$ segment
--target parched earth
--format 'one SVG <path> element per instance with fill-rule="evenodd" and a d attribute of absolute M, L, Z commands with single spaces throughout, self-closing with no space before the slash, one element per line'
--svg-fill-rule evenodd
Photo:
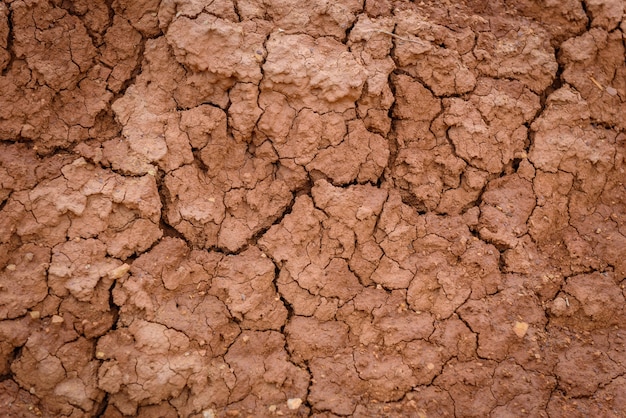
<path fill-rule="evenodd" d="M 0 8 L 0 415 L 12 417 L 379 417 L 626 417 L 626 120 L 625 5 L 623 0 L 394 1 L 390 0 L 2 0 Z"/>

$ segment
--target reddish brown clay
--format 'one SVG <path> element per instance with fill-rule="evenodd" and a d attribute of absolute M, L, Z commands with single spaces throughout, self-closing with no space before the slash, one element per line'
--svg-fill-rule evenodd
<path fill-rule="evenodd" d="M 75 0 L 5 0 L 0 3 L 0 415 L 12 417 L 380 417 L 626 417 L 626 119 L 625 8 L 623 0 L 516 1 L 284 0 Z"/>

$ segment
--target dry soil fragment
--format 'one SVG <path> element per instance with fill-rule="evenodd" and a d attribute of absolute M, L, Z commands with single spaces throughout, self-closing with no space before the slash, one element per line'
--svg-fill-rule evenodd
<path fill-rule="evenodd" d="M 113 292 L 114 302 L 120 306 L 120 324 L 131 325 L 134 319 L 138 317 L 157 322 L 182 332 L 201 348 L 213 355 L 222 355 L 239 333 L 239 327 L 234 323 L 226 305 L 214 296 L 206 295 L 218 264 L 222 258 L 222 255 L 200 251 L 190 251 L 182 240 L 168 238 L 163 240 L 150 251 L 138 258 L 131 268 L 129 276 L 119 281 Z"/>
<path fill-rule="evenodd" d="M 387 163 L 389 156 L 388 142 L 380 135 L 369 132 L 361 122 L 354 121 L 348 124 L 348 133 L 343 141 L 339 145 L 322 149 L 306 167 L 309 171 L 314 170 L 320 171 L 330 178 L 334 184 L 341 185 L 350 183 L 354 181 L 361 183 L 369 182 L 374 183 L 378 181 Z"/>
<path fill-rule="evenodd" d="M 97 352 L 102 352 L 105 360 L 98 369 L 98 386 L 110 394 L 109 402 L 126 415 L 135 414 L 138 406 L 158 403 L 164 400 L 178 397 L 186 386 L 193 388 L 196 395 L 187 406 L 189 412 L 208 407 L 210 402 L 221 403 L 226 401 L 228 394 L 227 381 L 232 383 L 235 378 L 225 367 L 224 362 L 217 358 L 207 361 L 201 349 L 192 344 L 185 334 L 160 324 L 137 319 L 127 328 L 121 328 L 101 338 L 97 346 Z"/>
<path fill-rule="evenodd" d="M 579 36 L 571 38 L 563 43 L 561 61 L 564 67 L 563 78 L 576 89 L 588 104 L 591 118 L 622 129 L 626 127 L 623 115 L 626 110 L 626 103 L 624 99 L 626 92 L 626 65 L 620 57 L 624 55 L 626 50 L 623 44 L 623 35 L 618 29 L 611 32 L 595 27 Z M 615 94 L 611 95 L 613 89 Z"/>
<path fill-rule="evenodd" d="M 527 129 L 525 125 L 533 118 L 540 107 L 539 98 L 521 83 L 512 81 L 496 80 L 481 78 L 468 101 L 456 98 L 443 100 L 445 109 L 443 119 L 449 128 L 448 133 L 457 154 L 474 167 L 493 173 L 498 173 L 519 154 L 525 149 L 527 137 Z"/>
<path fill-rule="evenodd" d="M 617 361 L 623 360 L 623 353 L 618 357 L 615 352 L 610 352 L 610 345 L 607 341 L 607 332 L 602 332 L 590 337 L 575 341 L 559 354 L 558 361 L 554 371 L 559 383 L 559 389 L 563 390 L 570 397 L 582 397 L 593 396 L 600 388 L 612 383 L 619 374 Z"/>
<path fill-rule="evenodd" d="M 466 93 L 472 90 L 476 83 L 476 77 L 464 61 L 463 55 L 469 53 L 474 40 L 474 35 L 470 30 L 460 34 L 442 26 L 428 22 L 424 17 L 412 12 L 406 12 L 399 15 L 396 31 L 401 37 L 393 39 L 396 45 L 394 54 L 400 67 L 412 76 L 423 81 L 436 96 L 447 96 Z"/>
<path fill-rule="evenodd" d="M 48 292 L 46 281 L 46 272 L 50 258 L 50 249 L 32 244 L 26 244 L 13 251 L 5 267 L 0 270 L 0 319 L 14 318 L 24 315 L 29 308 L 31 308 L 44 299 Z"/>
<path fill-rule="evenodd" d="M 602 273 L 597 273 L 580 275 L 567 278 L 561 297 L 567 299 L 568 309 L 559 310 L 557 305 L 553 305 L 554 312 L 559 318 L 553 322 L 567 326 L 575 326 L 579 329 L 589 329 L 602 328 L 623 323 L 626 318 L 624 295 L 614 274 L 606 272 Z"/>
<path fill-rule="evenodd" d="M 284 325 L 288 312 L 278 297 L 273 284 L 275 277 L 275 265 L 256 247 L 252 247 L 236 256 L 225 256 L 218 265 L 209 292 L 219 298 L 228 308 L 233 318 L 237 320 L 241 328 L 257 330 L 278 330 Z"/>
<path fill-rule="evenodd" d="M 568 87 L 563 87 L 550 95 L 547 101 L 547 108 L 542 114 L 532 125 L 532 130 L 536 132 L 535 139 L 529 154 L 529 158 L 537 168 L 545 171 L 554 172 L 558 169 L 574 174 L 578 173 L 584 170 L 580 165 L 580 161 L 596 164 L 603 168 L 612 162 L 615 150 L 611 143 L 617 135 L 614 131 L 589 126 L 588 122 L 590 117 L 587 102 L 583 100 L 578 92 Z"/>
<path fill-rule="evenodd" d="M 386 191 L 370 186 L 353 186 L 347 189 L 335 188 L 325 181 L 319 180 L 313 190 L 314 202 L 321 210 L 315 208 L 310 198 L 304 196 L 297 199 L 290 214 L 286 216 L 280 224 L 272 227 L 260 241 L 261 245 L 282 269 L 278 281 L 279 292 L 295 307 L 295 314 L 310 315 L 325 300 L 333 300 L 341 304 L 357 295 L 361 288 L 359 279 L 347 264 L 356 247 L 368 245 L 369 236 L 372 232 L 386 196 Z"/>
<path fill-rule="evenodd" d="M 211 163 L 210 167 L 214 167 L 213 160 L 217 164 L 223 164 L 223 169 L 214 177 L 191 165 L 184 166 L 166 176 L 165 187 L 168 192 L 167 221 L 196 245 L 207 248 L 218 246 L 233 251 L 240 249 L 257 232 L 270 226 L 272 222 L 280 216 L 291 201 L 292 195 L 285 182 L 274 178 L 272 163 L 275 157 L 269 145 L 257 148 L 257 160 L 246 159 L 245 148 L 238 144 L 233 143 L 228 145 L 234 149 L 225 161 L 219 162 L 215 155 L 208 157 Z M 218 171 L 217 167 L 211 171 Z"/>
<path fill-rule="evenodd" d="M 121 16 L 128 20 L 132 25 L 146 37 L 153 37 L 159 33 L 157 14 L 159 4 L 159 0 L 141 0 L 137 1 L 121 0 L 115 0 L 112 5 L 112 7 L 116 14 Z"/>
<path fill-rule="evenodd" d="M 113 68 L 107 82 L 110 90 L 114 92 L 119 92 L 130 77 L 139 60 L 141 38 L 141 34 L 132 27 L 129 22 L 116 14 L 113 19 L 113 23 L 104 36 L 105 45 L 100 60 L 105 64 Z"/>
<path fill-rule="evenodd" d="M 555 387 L 556 383 L 555 379 L 542 373 L 525 370 L 523 367 L 513 361 L 504 361 L 497 366 L 494 375 L 494 382 L 491 389 L 498 402 L 498 406 L 494 410 L 493 415 L 525 415 L 542 416 L 546 408 L 551 395 Z"/>
<path fill-rule="evenodd" d="M 53 326 L 54 332 L 49 329 L 49 321 L 43 329 L 32 332 L 23 348 L 20 357 L 14 361 L 11 367 L 14 378 L 22 387 L 26 388 L 41 399 L 45 399 L 45 407 L 51 411 L 53 415 L 68 415 L 81 411 L 90 411 L 104 398 L 104 392 L 97 388 L 96 371 L 99 363 L 91 357 L 94 349 L 94 342 L 78 336 L 71 328 L 71 324 L 65 321 Z"/>
<path fill-rule="evenodd" d="M 499 247 L 511 248 L 516 246 L 519 238 L 527 232 L 527 221 L 535 206 L 535 197 L 532 187 L 532 183 L 515 175 L 500 178 L 491 182 L 482 196 L 481 213 L 479 220 L 479 231 L 482 239 Z"/>
<path fill-rule="evenodd" d="M 478 33 L 474 54 L 478 58 L 477 69 L 487 76 L 498 78 L 508 78 L 521 81 L 532 91 L 538 94 L 551 84 L 556 74 L 558 67 L 553 48 L 550 44 L 550 37 L 544 28 L 534 23 L 500 19 L 493 19 L 491 31 Z"/>
<path fill-rule="evenodd" d="M 402 261 L 415 269 L 414 276 L 408 287 L 407 300 L 413 310 L 431 312 L 438 318 L 447 318 L 469 298 L 478 299 L 494 292 L 501 280 L 498 265 L 499 255 L 496 248 L 479 240 L 473 239 L 465 221 L 460 217 L 439 218 L 435 216 L 426 215 L 423 219 L 425 226 L 414 239 L 407 256 L 410 256 Z M 405 241 L 394 242 L 391 238 L 396 235 L 394 224 L 381 221 L 387 219 L 387 211 L 392 212 L 394 206 L 387 204 L 380 223 L 385 229 L 395 231 L 381 245 L 386 254 L 390 254 L 392 248 L 406 253 L 400 243 Z"/>
<path fill-rule="evenodd" d="M 297 0 L 290 0 L 275 2 L 264 0 L 253 0 L 244 2 L 236 2 L 241 19 L 265 19 L 270 18 L 276 26 L 288 33 L 305 33 L 313 37 L 332 36 L 339 40 L 345 37 L 346 30 L 352 26 L 356 18 L 356 13 L 362 9 L 362 2 L 357 0 L 350 0 L 339 2 L 329 2 L 322 0 L 315 0 L 304 3 Z"/>
<path fill-rule="evenodd" d="M 169 26 L 166 37 L 173 50 L 178 61 L 196 71 L 204 71 L 218 75 L 224 78 L 232 78 L 237 81 L 257 84 L 262 79 L 261 70 L 257 56 L 263 57 L 265 52 L 264 43 L 266 34 L 257 32 L 263 26 L 250 21 L 235 23 L 203 13 L 194 19 L 182 16 L 174 20 Z"/>
<path fill-rule="evenodd" d="M 6 5 L 3 2 L 0 6 L 0 70 L 4 70 L 9 62 L 10 58 L 10 53 L 7 51 L 9 35 L 9 30 L 8 19 L 9 11 Z"/>
<path fill-rule="evenodd" d="M 341 112 L 354 106 L 354 102 L 359 98 L 366 79 L 365 71 L 343 44 L 326 37 L 315 39 L 307 35 L 292 35 L 281 33 L 276 33 L 271 35 L 267 43 L 268 56 L 263 65 L 263 80 L 261 84 L 261 91 L 269 90 L 279 92 L 286 95 L 296 108 L 308 107 L 317 112 L 324 113 L 332 110 Z"/>
<path fill-rule="evenodd" d="M 224 358 L 236 377 L 234 384 L 231 388 L 229 399 L 230 408 L 241 408 L 254 415 L 261 415 L 265 414 L 269 405 L 286 403 L 288 399 L 299 398 L 305 400 L 310 377 L 306 370 L 296 366 L 288 360 L 287 353 L 284 348 L 285 343 L 284 336 L 277 332 L 271 331 L 262 332 L 254 331 L 245 331 L 230 348 Z"/>

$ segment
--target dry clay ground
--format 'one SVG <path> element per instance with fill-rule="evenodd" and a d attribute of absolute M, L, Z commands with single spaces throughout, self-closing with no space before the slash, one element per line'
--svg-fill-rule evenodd
<path fill-rule="evenodd" d="M 0 411 L 8 417 L 232 417 L 297 416 L 328 417 L 626 417 L 626 188 L 626 86 L 624 1 L 618 0 L 380 1 L 275 0 L 3 0 L 0 11 Z"/>

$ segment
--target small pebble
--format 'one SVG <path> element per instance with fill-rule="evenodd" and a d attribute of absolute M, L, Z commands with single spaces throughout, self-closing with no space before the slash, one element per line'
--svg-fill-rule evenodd
<path fill-rule="evenodd" d="M 516 321 L 513 329 L 515 333 L 519 338 L 523 338 L 526 334 L 529 327 L 529 324 L 524 322 L 520 322 Z"/>
<path fill-rule="evenodd" d="M 613 96 L 617 95 L 617 90 L 615 88 L 608 86 L 610 87 L 606 87 L 606 89 L 607 93 Z"/>
<path fill-rule="evenodd" d="M 108 273 L 109 278 L 114 280 L 119 279 L 122 277 L 129 271 L 130 267 L 128 264 L 125 263 L 120 266 L 112 270 Z"/>
<path fill-rule="evenodd" d="M 16 269 L 16 265 L 14 264 L 9 264 L 6 266 L 6 270 L 11 271 L 15 271 Z"/>
<path fill-rule="evenodd" d="M 54 324 L 61 324 L 64 322 L 64 318 L 58 315 L 53 315 L 51 319 L 51 323 Z"/>
<path fill-rule="evenodd" d="M 301 405 L 302 403 L 302 399 L 298 398 L 291 398 L 287 400 L 287 405 L 290 410 L 294 410 L 298 409 Z"/>

